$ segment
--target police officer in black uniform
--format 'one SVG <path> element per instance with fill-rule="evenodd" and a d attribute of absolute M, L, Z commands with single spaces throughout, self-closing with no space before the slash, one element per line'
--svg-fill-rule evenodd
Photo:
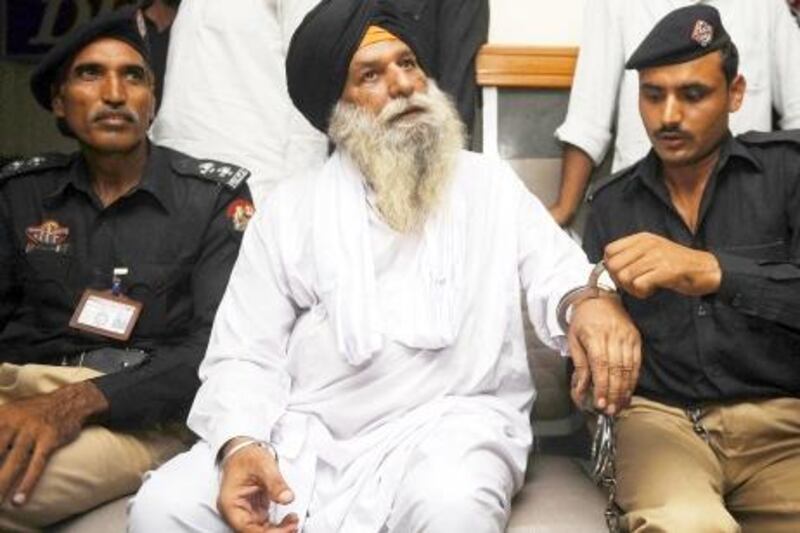
<path fill-rule="evenodd" d="M 212 321 L 237 254 L 243 230 L 254 211 L 245 182 L 248 170 L 215 161 L 204 161 L 149 143 L 145 135 L 154 111 L 153 79 L 140 11 L 125 8 L 98 18 L 68 36 L 46 56 L 33 75 L 31 85 L 36 100 L 55 115 L 62 131 L 77 139 L 81 151 L 71 155 L 44 155 L 7 164 L 0 172 L 0 474 L 0 530 L 39 528 L 136 490 L 142 474 L 181 449 L 184 443 L 169 423 L 181 421 L 198 385 L 197 369 L 209 337 Z"/>
<path fill-rule="evenodd" d="M 617 419 L 617 497 L 629 529 L 637 531 L 800 531 L 800 163 L 800 131 L 746 134 L 733 138 L 728 129 L 728 114 L 741 106 L 746 81 L 737 72 L 738 54 L 713 7 L 700 4 L 676 10 L 661 20 L 628 61 L 627 67 L 640 71 L 640 112 L 654 148 L 644 159 L 600 184 L 592 196 L 585 246 L 591 259 L 604 261 L 622 293 L 623 302 L 643 337 L 642 373 L 632 401 Z"/>

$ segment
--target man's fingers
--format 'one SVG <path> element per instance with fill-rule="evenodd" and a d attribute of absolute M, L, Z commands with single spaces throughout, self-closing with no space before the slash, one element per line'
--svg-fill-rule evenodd
<path fill-rule="evenodd" d="M 621 339 L 608 339 L 606 342 L 607 357 L 609 368 L 609 384 L 607 414 L 615 415 L 622 403 L 626 392 L 626 387 L 627 377 L 624 371 L 624 357 Z"/>
<path fill-rule="evenodd" d="M 279 524 L 272 524 L 265 520 L 263 523 L 252 523 L 247 525 L 240 530 L 235 530 L 244 533 L 297 533 L 299 530 L 299 520 L 296 514 L 292 513 L 284 517 Z"/>
<path fill-rule="evenodd" d="M 646 250 L 639 246 L 632 246 L 621 250 L 613 256 L 606 253 L 604 256 L 604 262 L 609 273 L 614 276 L 640 262 L 646 257 Z"/>
<path fill-rule="evenodd" d="M 15 431 L 9 428 L 0 430 L 0 465 L 2 465 L 3 459 L 10 453 L 15 435 Z"/>
<path fill-rule="evenodd" d="M 16 505 L 24 505 L 39 479 L 46 466 L 48 458 L 54 447 L 54 443 L 45 438 L 40 440 L 35 446 L 34 450 L 22 479 L 13 492 L 12 497 L 12 502 Z"/>
<path fill-rule="evenodd" d="M 582 408 L 586 392 L 590 382 L 590 372 L 586 355 L 580 343 L 573 334 L 569 334 L 567 338 L 571 357 L 574 368 L 571 381 L 570 393 L 574 403 L 578 406 Z"/>
<path fill-rule="evenodd" d="M 608 244 L 604 250 L 604 257 L 611 258 L 633 247 L 645 247 L 649 248 L 651 244 L 662 238 L 654 234 L 647 232 L 642 232 L 620 238 Z"/>
<path fill-rule="evenodd" d="M 295 496 L 284 479 L 276 465 L 274 468 L 264 468 L 262 472 L 263 477 L 262 481 L 265 485 L 270 500 L 277 503 L 285 505 L 292 502 Z M 274 464 L 274 460 L 270 458 L 269 461 Z"/>
<path fill-rule="evenodd" d="M 609 385 L 608 366 L 608 362 L 606 358 L 606 348 L 605 344 L 597 334 L 591 334 L 585 333 L 580 336 L 579 340 L 587 355 L 591 371 L 595 407 L 604 411 L 608 404 L 608 389 Z"/>
<path fill-rule="evenodd" d="M 621 391 L 621 397 L 619 407 L 620 409 L 627 406 L 635 386 L 633 379 L 633 344 L 626 338 L 620 338 L 620 348 L 622 356 L 623 387 Z"/>
<path fill-rule="evenodd" d="M 631 343 L 632 365 L 632 377 L 631 375 L 632 384 L 631 395 L 635 390 L 639 378 L 642 359 L 642 351 L 641 338 L 637 334 Z"/>
<path fill-rule="evenodd" d="M 276 526 L 272 526 L 267 530 L 271 533 L 295 533 L 299 531 L 299 520 L 296 514 L 290 513 L 284 517 L 282 521 Z"/>
<path fill-rule="evenodd" d="M 18 433 L 0 471 L 0 502 L 5 501 L 12 485 L 20 473 L 24 471 L 27 467 L 34 444 L 34 438 L 26 433 Z"/>

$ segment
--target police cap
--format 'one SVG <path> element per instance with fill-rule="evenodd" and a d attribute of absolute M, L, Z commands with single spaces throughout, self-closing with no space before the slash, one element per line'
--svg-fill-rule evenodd
<path fill-rule="evenodd" d="M 687 62 L 718 50 L 730 42 L 730 37 L 722 24 L 719 13 L 714 7 L 696 4 L 674 10 L 661 19 L 642 42 L 626 63 L 626 68 L 639 70 L 651 67 L 677 64 Z"/>
<path fill-rule="evenodd" d="M 127 43 L 140 53 L 146 62 L 150 64 L 149 46 L 146 40 L 146 27 L 140 11 L 134 6 L 130 5 L 101 15 L 78 27 L 63 38 L 43 57 L 31 76 L 30 86 L 35 99 L 44 109 L 51 110 L 52 87 L 64 64 L 74 58 L 84 47 L 101 38 L 113 38 Z"/>

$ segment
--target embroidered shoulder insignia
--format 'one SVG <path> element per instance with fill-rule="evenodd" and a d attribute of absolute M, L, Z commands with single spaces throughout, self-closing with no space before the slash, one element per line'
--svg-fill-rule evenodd
<path fill-rule="evenodd" d="M 173 168 L 178 174 L 189 175 L 221 184 L 231 189 L 235 189 L 245 182 L 250 175 L 250 171 L 242 167 L 217 161 L 209 160 L 201 160 L 185 157 L 174 158 L 172 164 Z"/>
<path fill-rule="evenodd" d="M 248 200 L 242 198 L 238 198 L 230 203 L 226 209 L 226 215 L 231 222 L 233 229 L 239 232 L 243 232 L 246 228 L 255 211 L 253 204 Z"/>
<path fill-rule="evenodd" d="M 759 144 L 782 143 L 787 143 L 800 144 L 800 130 L 785 130 L 781 131 L 765 132 L 752 131 L 742 134 L 737 137 L 740 141 L 746 144 Z"/>
<path fill-rule="evenodd" d="M 25 249 L 26 253 L 30 253 L 33 249 L 43 249 L 61 253 L 66 252 L 70 246 L 67 242 L 70 233 L 69 228 L 61 225 L 55 220 L 50 219 L 43 221 L 39 226 L 31 226 L 26 229 L 27 244 Z"/>
<path fill-rule="evenodd" d="M 55 154 L 47 154 L 39 155 L 24 159 L 13 161 L 0 168 L 0 180 L 7 178 L 40 172 L 56 168 L 66 167 L 69 163 L 71 159 L 69 155 L 53 153 Z"/>

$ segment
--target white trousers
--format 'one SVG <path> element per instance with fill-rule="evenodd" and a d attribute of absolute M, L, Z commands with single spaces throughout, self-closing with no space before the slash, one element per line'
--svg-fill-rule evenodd
<path fill-rule="evenodd" d="M 470 431 L 459 432 L 458 426 L 446 423 L 446 418 L 435 432 L 424 440 L 413 454 L 395 496 L 393 508 L 380 533 L 404 533 L 408 532 L 449 533 L 464 531 L 475 533 L 492 533 L 504 531 L 509 517 L 515 482 L 511 467 L 487 445 L 470 438 Z M 133 533 L 149 533 L 157 531 L 225 532 L 229 531 L 215 507 L 220 476 L 214 464 L 215 454 L 205 442 L 199 442 L 189 451 L 175 458 L 148 476 L 142 488 L 133 501 L 129 519 L 129 530 Z M 346 533 L 379 533 L 366 531 Z"/>

